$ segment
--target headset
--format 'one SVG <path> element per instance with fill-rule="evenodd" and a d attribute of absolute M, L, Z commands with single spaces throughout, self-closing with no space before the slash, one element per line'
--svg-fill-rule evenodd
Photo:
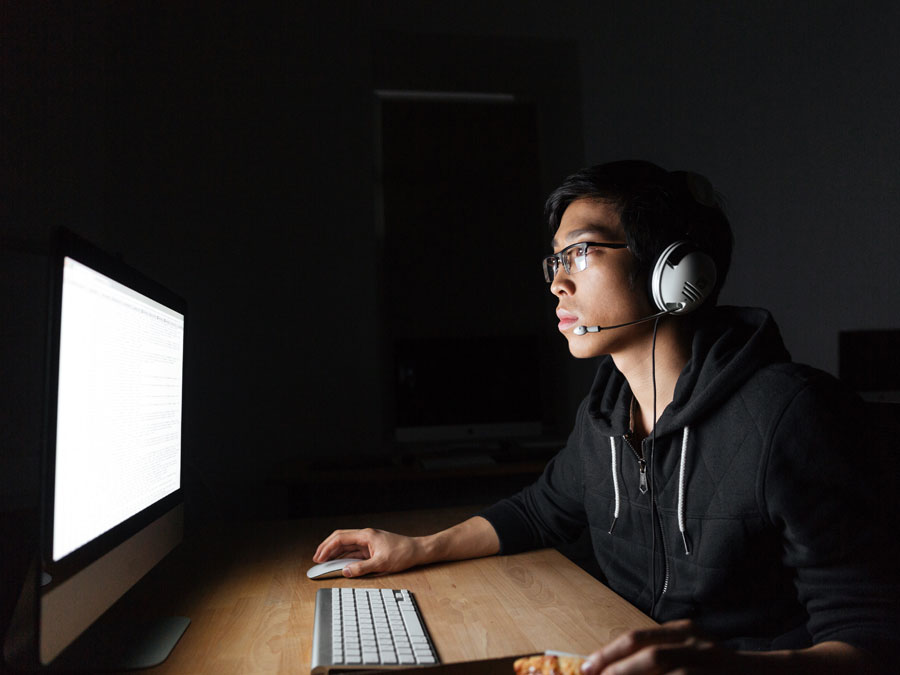
<path fill-rule="evenodd" d="M 667 315 L 682 315 L 687 314 L 699 308 L 715 288 L 717 277 L 716 265 L 712 257 L 687 240 L 679 240 L 667 246 L 657 258 L 649 278 L 649 294 L 658 313 L 625 323 L 609 326 L 577 326 L 573 332 L 578 336 L 631 325 L 648 321 Z"/>
<path fill-rule="evenodd" d="M 658 256 L 650 276 L 650 296 L 658 310 L 673 314 L 687 314 L 700 307 L 714 289 L 717 278 L 716 264 L 711 257 L 688 240 L 680 240 L 671 244 Z"/>

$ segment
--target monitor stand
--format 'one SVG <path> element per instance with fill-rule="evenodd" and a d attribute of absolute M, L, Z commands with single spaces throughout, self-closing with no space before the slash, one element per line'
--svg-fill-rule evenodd
<path fill-rule="evenodd" d="M 126 617 L 113 617 L 103 616 L 46 667 L 51 670 L 84 671 L 118 671 L 152 667 L 160 664 L 167 658 L 190 623 L 187 617 L 166 617 L 152 621 L 130 620 Z M 36 598 L 38 566 L 35 554 L 26 573 L 20 596 L 13 612 L 3 646 L 3 657 L 0 668 L 3 661 L 17 670 L 38 671 L 36 624 L 34 610 L 37 606 Z M 46 584 L 50 577 L 41 572 L 41 585 Z"/>
<path fill-rule="evenodd" d="M 111 621 L 102 619 L 92 626 L 50 664 L 49 669 L 101 671 L 129 670 L 154 667 L 162 663 L 168 656 L 190 623 L 190 618 L 175 616 L 142 623 L 133 623 L 121 620 Z"/>

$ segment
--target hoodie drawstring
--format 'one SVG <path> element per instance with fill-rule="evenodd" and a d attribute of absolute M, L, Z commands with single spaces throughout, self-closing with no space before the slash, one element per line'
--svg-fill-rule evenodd
<path fill-rule="evenodd" d="M 611 465 L 613 481 L 615 502 L 613 520 L 608 532 L 611 534 L 614 528 L 619 514 L 620 502 L 620 495 L 618 479 L 616 452 L 614 437 L 610 437 L 611 459 Z"/>
<path fill-rule="evenodd" d="M 685 554 L 690 556 L 690 550 L 687 537 L 684 511 L 685 497 L 685 475 L 686 459 L 689 431 L 689 427 L 685 426 L 683 432 L 683 439 L 680 457 L 679 478 L 679 486 L 677 512 L 678 525 L 684 545 Z"/>
<path fill-rule="evenodd" d="M 681 535 L 686 556 L 691 554 L 687 533 L 684 509 L 685 504 L 686 470 L 686 463 L 689 434 L 689 426 L 684 426 L 679 466 L 677 517 L 679 531 Z M 615 503 L 612 523 L 608 533 L 612 533 L 618 519 L 620 508 L 620 492 L 619 488 L 616 449 L 614 437 L 610 437 L 611 463 L 611 470 L 613 481 Z"/>

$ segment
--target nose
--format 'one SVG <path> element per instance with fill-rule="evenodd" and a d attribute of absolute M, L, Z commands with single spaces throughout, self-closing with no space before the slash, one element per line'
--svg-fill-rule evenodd
<path fill-rule="evenodd" d="M 553 280 L 551 283 L 550 288 L 552 294 L 558 297 L 565 295 L 571 295 L 574 289 L 574 287 L 570 276 L 561 265 L 557 270 Z"/>

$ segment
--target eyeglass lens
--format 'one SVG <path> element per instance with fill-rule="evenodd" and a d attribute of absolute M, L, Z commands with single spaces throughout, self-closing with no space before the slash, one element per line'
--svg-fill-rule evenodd
<path fill-rule="evenodd" d="M 562 260 L 563 267 L 568 275 L 574 271 L 581 271 L 585 269 L 587 259 L 586 255 L 587 243 L 579 243 L 565 248 L 561 251 L 544 259 L 544 274 L 546 282 L 551 283 L 555 277 L 559 267 L 560 260 Z"/>

